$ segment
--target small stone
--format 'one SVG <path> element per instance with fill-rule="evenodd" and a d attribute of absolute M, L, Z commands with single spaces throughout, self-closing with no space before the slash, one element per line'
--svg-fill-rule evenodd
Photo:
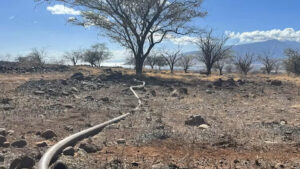
<path fill-rule="evenodd" d="M 4 155 L 0 153 L 0 162 L 4 162 L 5 157 L 4 156 Z"/>
<path fill-rule="evenodd" d="M 188 93 L 188 89 L 186 88 L 181 88 L 178 90 L 180 94 L 184 94 L 187 95 Z"/>
<path fill-rule="evenodd" d="M 79 92 L 79 90 L 77 88 L 73 87 L 72 86 L 71 91 L 75 92 Z"/>
<path fill-rule="evenodd" d="M 53 131 L 49 129 L 47 130 L 41 134 L 41 138 L 42 137 L 46 139 L 53 139 L 51 138 L 57 137 L 57 136 L 54 131 Z"/>
<path fill-rule="evenodd" d="M 7 135 L 6 129 L 4 128 L 0 128 L 0 135 L 5 136 Z"/>
<path fill-rule="evenodd" d="M 150 91 L 151 95 L 155 97 L 156 95 L 156 91 L 154 90 L 152 90 Z"/>
<path fill-rule="evenodd" d="M 41 91 L 37 90 L 39 91 L 34 91 L 34 94 L 37 95 L 42 95 L 46 93 L 43 91 Z"/>
<path fill-rule="evenodd" d="M 2 146 L 2 147 L 7 148 L 11 145 L 10 144 L 9 142 L 4 142 Z"/>
<path fill-rule="evenodd" d="M 14 134 L 14 130 L 9 130 L 8 129 L 7 134 L 10 135 Z"/>
<path fill-rule="evenodd" d="M 206 92 L 208 94 L 212 94 L 212 91 L 207 89 Z"/>
<path fill-rule="evenodd" d="M 2 146 L 5 141 L 6 143 L 6 138 L 5 137 L 0 135 L 0 146 Z"/>
<path fill-rule="evenodd" d="M 202 124 L 198 127 L 201 129 L 208 129 L 210 127 L 206 124 Z"/>
<path fill-rule="evenodd" d="M 67 156 L 74 156 L 75 152 L 74 148 L 70 146 L 71 147 L 68 147 L 63 150 L 63 154 Z"/>
<path fill-rule="evenodd" d="M 62 91 L 62 95 L 67 96 L 69 96 L 69 93 L 65 91 Z"/>
<path fill-rule="evenodd" d="M 27 144 L 26 140 L 25 140 L 21 139 L 23 140 L 18 140 L 12 143 L 11 146 L 19 148 L 22 148 L 26 146 Z"/>
<path fill-rule="evenodd" d="M 126 140 L 124 139 L 118 139 L 117 142 L 119 144 L 125 144 L 126 142 Z"/>
<path fill-rule="evenodd" d="M 34 164 L 35 166 L 35 161 L 30 157 L 25 155 L 15 159 L 16 160 L 13 160 L 9 168 L 12 169 L 27 168 L 33 168 Z"/>
<path fill-rule="evenodd" d="M 64 107 L 69 108 L 67 109 L 71 109 L 75 107 L 71 104 L 64 104 Z"/>
<path fill-rule="evenodd" d="M 175 91 L 171 92 L 171 96 L 174 97 L 178 97 L 179 95 L 178 91 L 177 90 L 173 90 Z"/>
<path fill-rule="evenodd" d="M 71 126 L 64 126 L 65 130 L 69 131 L 73 131 L 73 127 Z"/>
<path fill-rule="evenodd" d="M 36 146 L 39 147 L 47 147 L 48 146 L 46 142 L 44 141 L 40 141 L 42 142 L 36 142 Z"/>
<path fill-rule="evenodd" d="M 105 97 L 100 99 L 104 102 L 109 102 L 109 98 L 107 97 Z"/>

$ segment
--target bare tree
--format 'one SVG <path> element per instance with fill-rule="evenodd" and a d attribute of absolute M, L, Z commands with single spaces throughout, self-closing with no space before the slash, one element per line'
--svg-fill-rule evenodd
<path fill-rule="evenodd" d="M 88 62 L 91 66 L 99 66 L 100 68 L 101 63 L 105 60 L 109 59 L 110 53 L 108 49 L 105 44 L 101 43 L 100 44 L 96 44 L 91 47 L 91 48 L 86 50 L 83 54 L 83 56 L 82 58 L 84 62 Z"/>
<path fill-rule="evenodd" d="M 196 43 L 200 49 L 201 54 L 197 57 L 198 61 L 199 61 L 205 64 L 206 68 L 206 74 L 209 75 L 211 74 L 211 70 L 216 62 L 217 62 L 227 55 L 227 53 L 230 49 L 232 47 L 225 47 L 225 43 L 226 43 L 228 39 L 227 37 L 219 38 L 213 37 L 212 33 L 214 32 L 211 29 L 210 31 L 201 35 Z"/>
<path fill-rule="evenodd" d="M 145 64 L 151 67 L 151 68 L 153 71 L 154 67 L 157 63 L 157 58 L 156 60 L 157 56 L 156 54 L 152 54 L 148 56 L 145 61 Z"/>
<path fill-rule="evenodd" d="M 47 53 L 45 49 L 41 49 L 33 48 L 31 52 L 28 55 L 24 56 L 19 56 L 17 59 L 18 62 L 24 65 L 37 67 L 38 66 L 44 66 L 45 62 L 46 61 L 44 61 L 47 56 Z"/>
<path fill-rule="evenodd" d="M 164 58 L 166 62 L 170 69 L 171 73 L 174 73 L 174 67 L 176 64 L 180 59 L 182 55 L 181 50 L 179 49 L 175 51 L 164 51 L 162 54 L 162 55 Z"/>
<path fill-rule="evenodd" d="M 185 73 L 187 73 L 191 66 L 195 65 L 195 57 L 191 55 L 183 55 L 180 59 L 178 64 L 182 67 Z"/>
<path fill-rule="evenodd" d="M 206 11 L 202 11 L 202 0 L 190 0 L 186 1 L 180 0 L 105 0 L 35 0 L 38 1 L 58 1 L 80 9 L 82 17 L 69 19 L 70 22 L 83 26 L 95 26 L 103 30 L 102 34 L 106 35 L 123 46 L 131 50 L 136 61 L 136 73 L 141 74 L 142 72 L 144 61 L 155 45 L 161 43 L 166 36 L 171 34 L 176 35 L 185 35 L 194 32 L 195 29 L 189 24 L 194 18 L 203 17 L 206 15 Z"/>
<path fill-rule="evenodd" d="M 72 62 L 73 66 L 76 66 L 77 62 L 83 57 L 83 51 L 81 50 L 73 50 L 75 51 L 67 52 L 66 52 L 64 56 L 65 58 L 66 59 Z"/>
<path fill-rule="evenodd" d="M 242 74 L 247 75 L 249 71 L 253 68 L 252 65 L 254 61 L 254 57 L 255 55 L 251 53 L 244 53 L 246 54 L 241 54 L 237 56 L 236 57 L 234 61 L 235 67 L 236 65 L 237 70 L 239 70 Z"/>
<path fill-rule="evenodd" d="M 155 58 L 157 59 L 156 60 L 157 64 L 156 64 L 158 67 L 160 71 L 162 69 L 160 68 L 167 65 L 165 58 L 163 56 L 159 56 Z"/>
<path fill-rule="evenodd" d="M 275 69 L 276 63 L 279 61 L 273 57 L 274 55 L 274 53 L 270 51 L 266 52 L 265 52 L 258 57 L 258 58 L 263 65 L 264 66 L 264 70 L 265 70 L 267 74 L 269 74 Z"/>

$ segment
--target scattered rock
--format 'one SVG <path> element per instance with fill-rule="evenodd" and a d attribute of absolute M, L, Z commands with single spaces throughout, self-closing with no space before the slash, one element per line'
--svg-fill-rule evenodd
<path fill-rule="evenodd" d="M 285 120 L 280 120 L 280 125 L 282 125 L 282 126 L 287 124 L 287 121 Z"/>
<path fill-rule="evenodd" d="M 213 83 L 214 86 L 218 87 L 222 87 L 223 81 L 220 77 L 219 79 L 214 82 Z"/>
<path fill-rule="evenodd" d="M 179 95 L 178 91 L 176 90 L 175 90 L 171 92 L 171 96 L 174 97 L 178 97 Z"/>
<path fill-rule="evenodd" d="M 5 136 L 8 134 L 5 128 L 0 128 L 0 135 Z"/>
<path fill-rule="evenodd" d="M 70 146 L 68 147 L 63 150 L 63 154 L 67 156 L 74 156 L 75 152 L 74 148 Z"/>
<path fill-rule="evenodd" d="M 207 89 L 206 92 L 208 94 L 212 94 L 213 92 L 211 90 Z"/>
<path fill-rule="evenodd" d="M 185 125 L 195 126 L 199 126 L 203 124 L 206 124 L 205 120 L 199 115 L 195 115 L 197 116 L 190 116 L 188 120 L 185 121 Z"/>
<path fill-rule="evenodd" d="M 43 91 L 38 90 L 33 92 L 35 93 L 33 94 L 38 95 L 42 95 L 46 93 Z"/>
<path fill-rule="evenodd" d="M 72 86 L 71 91 L 75 92 L 79 92 L 79 90 L 77 88 L 73 87 Z"/>
<path fill-rule="evenodd" d="M 109 98 L 107 97 L 105 97 L 100 99 L 104 102 L 109 102 Z"/>
<path fill-rule="evenodd" d="M 283 83 L 279 80 L 272 80 L 271 83 L 271 85 L 276 86 L 281 86 L 282 84 Z"/>
<path fill-rule="evenodd" d="M 71 79 L 75 79 L 80 81 L 84 80 L 84 75 L 80 72 L 76 72 L 78 73 L 74 73 L 71 77 Z"/>
<path fill-rule="evenodd" d="M 10 144 L 9 142 L 4 142 L 2 146 L 2 147 L 7 148 L 11 145 Z"/>
<path fill-rule="evenodd" d="M 236 82 L 240 85 L 243 85 L 247 82 L 245 81 L 240 79 Z"/>
<path fill-rule="evenodd" d="M 181 88 L 177 91 L 179 91 L 179 94 L 183 94 L 187 95 L 188 93 L 188 89 L 186 88 Z"/>
<path fill-rule="evenodd" d="M 71 126 L 64 126 L 65 130 L 69 131 L 73 131 L 73 127 Z"/>
<path fill-rule="evenodd" d="M 125 144 L 126 142 L 126 140 L 124 139 L 118 139 L 117 142 L 119 144 Z"/>
<path fill-rule="evenodd" d="M 19 148 L 22 148 L 26 146 L 27 144 L 26 140 L 22 139 L 23 140 L 18 140 L 12 143 L 11 146 Z"/>
<path fill-rule="evenodd" d="M 26 155 L 19 157 L 12 161 L 12 163 L 11 163 L 9 168 L 12 169 L 30 168 L 33 168 L 34 164 L 35 166 L 35 161 L 30 157 Z"/>
<path fill-rule="evenodd" d="M 54 169 L 68 169 L 67 165 L 63 162 L 62 161 L 58 161 L 54 163 L 53 168 Z"/>
<path fill-rule="evenodd" d="M 96 145 L 89 143 L 81 143 L 79 147 L 80 148 L 84 150 L 88 153 L 94 153 L 98 151 L 99 149 Z"/>
<path fill-rule="evenodd" d="M 61 80 L 61 84 L 65 85 L 69 85 L 68 84 L 67 80 Z"/>
<path fill-rule="evenodd" d="M 63 91 L 62 90 L 62 95 L 67 96 L 71 95 L 68 93 L 70 92 Z"/>
<path fill-rule="evenodd" d="M 69 108 L 67 109 L 71 109 L 75 107 L 71 104 L 64 104 L 64 107 Z"/>
<path fill-rule="evenodd" d="M 9 98 L 1 98 L 0 100 L 0 104 L 10 104 L 10 100 L 11 101 L 13 100 Z"/>
<path fill-rule="evenodd" d="M 94 100 L 93 96 L 86 96 L 85 99 L 89 101 L 94 101 L 95 99 Z"/>
<path fill-rule="evenodd" d="M 155 97 L 156 95 L 156 91 L 154 90 L 152 90 L 150 91 L 151 95 Z"/>
<path fill-rule="evenodd" d="M 49 129 L 47 130 L 41 134 L 41 138 L 42 137 L 46 139 L 53 139 L 51 138 L 57 137 L 57 136 L 54 131 L 53 131 Z"/>
<path fill-rule="evenodd" d="M 0 146 L 3 146 L 3 143 L 6 142 L 6 138 L 5 137 L 0 135 Z"/>
<path fill-rule="evenodd" d="M 202 124 L 198 127 L 201 129 L 208 129 L 209 127 L 210 126 L 206 124 Z"/>
<path fill-rule="evenodd" d="M 3 162 L 5 158 L 3 154 L 0 153 L 0 162 Z"/>
<path fill-rule="evenodd" d="M 42 142 L 37 142 L 36 145 L 38 147 L 47 147 L 48 146 L 46 142 L 44 141 L 40 141 Z"/>

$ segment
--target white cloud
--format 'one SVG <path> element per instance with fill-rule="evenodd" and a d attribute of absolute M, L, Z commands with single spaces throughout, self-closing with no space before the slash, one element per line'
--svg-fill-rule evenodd
<path fill-rule="evenodd" d="M 63 5 L 57 5 L 59 4 L 52 6 L 48 6 L 47 9 L 49 11 L 54 15 L 80 15 L 81 13 L 81 12 L 72 8 L 67 7 Z"/>
<path fill-rule="evenodd" d="M 300 42 L 300 30 L 298 31 L 296 31 L 292 28 L 287 28 L 282 30 L 278 29 L 274 29 L 265 31 L 259 31 L 245 32 L 239 33 L 241 32 L 236 32 L 226 31 L 226 33 L 229 37 L 229 38 L 238 40 L 240 44 L 241 43 L 248 43 L 259 42 L 269 40 L 274 40 L 272 39 L 283 41 L 295 41 Z"/>
<path fill-rule="evenodd" d="M 10 15 L 9 20 L 11 20 L 15 19 L 15 16 L 11 16 Z"/>

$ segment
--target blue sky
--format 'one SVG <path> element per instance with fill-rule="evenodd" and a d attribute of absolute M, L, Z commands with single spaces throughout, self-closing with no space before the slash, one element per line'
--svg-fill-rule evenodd
<path fill-rule="evenodd" d="M 59 3 L 46 4 L 38 4 L 31 0 L 1 0 L 0 5 L 0 18 L 1 22 L 0 29 L 0 60 L 5 54 L 10 53 L 14 56 L 28 52 L 33 48 L 45 48 L 48 52 L 50 56 L 58 58 L 66 51 L 78 48 L 85 48 L 97 42 L 105 42 L 114 54 L 113 58 L 110 62 L 117 62 L 123 59 L 126 55 L 123 48 L 104 37 L 100 36 L 98 30 L 94 28 L 85 28 L 68 24 L 67 20 L 71 15 L 59 15 L 47 10 L 47 7 L 51 7 Z M 230 43 L 248 43 L 272 39 L 300 41 L 300 21 L 296 18 L 300 18 L 300 0 L 208 0 L 204 0 L 203 7 L 208 12 L 208 16 L 204 18 L 195 20 L 195 24 L 201 28 L 212 28 L 219 34 L 227 33 L 232 38 Z M 195 50 L 195 46 L 188 44 L 184 46 L 184 50 Z"/>

